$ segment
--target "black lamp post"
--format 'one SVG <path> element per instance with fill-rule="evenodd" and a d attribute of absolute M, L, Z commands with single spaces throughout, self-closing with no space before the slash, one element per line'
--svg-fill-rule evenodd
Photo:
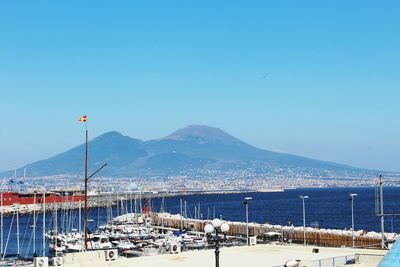
<path fill-rule="evenodd" d="M 215 219 L 210 223 L 212 224 L 206 224 L 204 228 L 204 230 L 207 235 L 207 241 L 210 243 L 215 243 L 215 252 L 214 250 L 215 256 L 215 267 L 219 267 L 219 256 L 220 252 L 219 248 L 220 242 L 226 240 L 226 234 L 229 230 L 229 225 L 225 223 L 224 223 L 219 219 Z M 219 235 L 221 233 L 225 234 L 223 238 L 222 239 Z M 213 237 L 212 234 L 214 231 L 215 229 L 215 234 Z"/>

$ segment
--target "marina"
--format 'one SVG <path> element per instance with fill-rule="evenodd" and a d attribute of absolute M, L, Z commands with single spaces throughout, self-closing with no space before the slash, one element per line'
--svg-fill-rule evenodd
<path fill-rule="evenodd" d="M 227 221 L 234 222 L 231 226 L 232 235 L 243 235 L 245 232 L 244 225 L 239 223 L 245 221 L 246 215 L 242 200 L 250 194 L 253 198 L 249 204 L 249 233 L 261 237 L 264 232 L 277 232 L 281 234 L 279 241 L 285 240 L 300 244 L 303 242 L 302 213 L 301 203 L 298 199 L 298 194 L 305 193 L 311 196 L 306 205 L 306 238 L 309 245 L 332 246 L 351 246 L 351 215 L 350 204 L 344 196 L 350 191 L 359 193 L 354 206 L 355 229 L 354 233 L 356 246 L 377 247 L 381 239 L 379 217 L 375 216 L 373 202 L 374 190 L 366 188 L 337 188 L 335 189 L 305 189 L 289 190 L 285 192 L 265 193 L 245 193 L 221 195 L 184 195 L 161 198 L 155 197 L 147 199 L 147 208 L 152 218 L 154 227 L 160 227 L 164 221 L 164 226 L 173 229 L 178 229 L 191 226 L 195 231 L 201 230 L 203 222 L 213 218 L 220 217 Z M 4 210 L 9 210 L 8 216 L 4 216 L 3 222 L 4 240 L 9 235 L 7 253 L 17 254 L 17 209 L 19 215 L 21 256 L 32 257 L 33 213 L 24 213 L 24 205 L 4 206 Z M 129 213 L 141 214 L 145 203 L 139 196 L 126 199 L 126 194 L 118 194 L 120 199 L 116 202 L 116 196 L 107 198 L 100 207 L 91 207 L 91 200 L 97 200 L 96 196 L 89 197 L 89 232 L 95 232 L 99 226 L 106 224 L 114 218 Z M 73 203 L 45 204 L 46 216 L 46 232 L 56 229 L 61 233 L 78 232 L 83 229 L 83 203 L 80 203 L 81 208 L 79 213 L 79 203 Z M 392 188 L 388 187 L 385 191 L 386 199 L 385 205 L 387 212 L 395 212 L 400 188 L 396 187 Z M 36 205 L 34 210 L 36 214 L 36 248 L 41 253 L 41 236 L 43 221 L 43 205 Z M 387 216 L 385 222 L 385 228 L 388 240 L 395 238 L 398 227 L 397 217 Z M 172 217 L 160 219 L 157 214 L 170 213 Z M 180 221 L 173 217 L 180 213 L 184 219 Z M 335 220 L 340 215 L 341 220 Z"/>
<path fill-rule="evenodd" d="M 287 225 L 292 224 L 296 226 L 302 225 L 302 204 L 297 195 L 306 194 L 310 196 L 306 203 L 306 225 L 315 228 L 342 229 L 351 228 L 351 203 L 348 197 L 350 191 L 358 194 L 354 201 L 354 210 L 355 228 L 359 230 L 379 232 L 381 230 L 380 219 L 375 213 L 374 198 L 374 187 L 352 188 L 310 188 L 286 190 L 282 192 L 260 193 L 255 192 L 224 194 L 178 194 L 164 197 L 151 193 L 118 193 L 119 202 L 115 193 L 111 196 L 98 197 L 89 195 L 88 202 L 90 217 L 96 225 L 98 210 L 100 219 L 104 223 L 107 218 L 106 207 L 113 206 L 113 217 L 126 213 L 126 207 L 130 213 L 135 211 L 135 195 L 136 197 L 136 212 L 140 211 L 140 199 L 149 198 L 151 211 L 159 212 L 162 205 L 164 210 L 172 214 L 181 213 L 180 202 L 186 203 L 186 217 L 194 218 L 199 216 L 205 219 L 222 215 L 226 220 L 237 221 L 243 221 L 245 217 L 245 209 L 242 202 L 245 197 L 250 195 L 253 199 L 249 205 L 249 220 L 258 223 L 266 223 L 281 225 Z M 385 232 L 400 232 L 400 217 L 395 215 L 399 212 L 397 205 L 400 193 L 400 187 L 384 187 L 385 199 Z M 45 209 L 49 211 L 56 207 L 60 210 L 79 210 L 79 203 L 58 203 L 47 203 Z M 41 205 L 27 207 L 20 204 L 20 214 L 28 214 L 34 210 L 42 210 Z M 4 215 L 12 216 L 15 207 L 4 206 Z M 195 211 L 198 207 L 200 202 L 200 213 Z M 340 215 L 341 220 L 334 220 Z"/>
<path fill-rule="evenodd" d="M 44 233 L 50 253 L 34 257 L 33 261 L 3 257 L 3 262 L 12 267 L 14 263 L 20 266 L 44 266 L 48 263 L 52 266 L 69 266 L 84 267 L 95 262 L 100 266 L 127 266 L 134 264 L 140 266 L 148 266 L 150 260 L 154 264 L 159 260 L 164 261 L 167 266 L 177 260 L 181 264 L 188 264 L 198 257 L 210 254 L 217 244 L 204 233 L 205 227 L 211 221 L 189 219 L 167 213 L 127 213 L 113 219 L 89 234 L 89 242 L 88 251 L 84 251 L 83 232 L 58 233 L 54 230 Z M 240 266 L 238 262 L 243 262 L 243 258 L 252 255 L 263 260 L 267 266 L 283 266 L 286 261 L 293 260 L 302 265 L 295 266 L 330 266 L 320 264 L 331 261 L 342 262 L 357 262 L 359 266 L 373 266 L 383 258 L 387 250 L 374 250 L 368 242 L 375 242 L 375 248 L 379 248 L 379 236 L 370 235 L 362 237 L 358 236 L 356 240 L 357 248 L 350 248 L 350 232 L 320 230 L 319 237 L 325 232 L 335 237 L 336 243 L 313 243 L 312 235 L 308 235 L 307 246 L 302 246 L 301 234 L 301 228 L 264 225 L 250 224 L 250 246 L 246 245 L 246 223 L 225 221 L 229 226 L 224 235 L 221 245 L 221 252 L 232 256 L 224 255 L 225 261 L 231 266 Z M 395 236 L 388 235 L 387 240 L 394 242 Z M 348 246 L 344 248 L 343 242 L 347 242 Z M 307 229 L 309 231 L 315 234 L 315 230 Z M 136 257 L 149 259 L 140 260 Z M 288 237 L 294 238 L 289 242 Z M 294 239 L 297 233 L 298 239 Z M 337 248 L 326 248 L 332 246 Z"/>

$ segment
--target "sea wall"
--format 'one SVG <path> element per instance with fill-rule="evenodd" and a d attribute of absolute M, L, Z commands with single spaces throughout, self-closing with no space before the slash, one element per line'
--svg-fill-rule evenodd
<path fill-rule="evenodd" d="M 303 227 L 287 226 L 265 224 L 249 223 L 249 236 L 258 236 L 258 239 L 266 239 L 275 232 L 275 240 L 278 241 L 293 243 L 304 243 L 304 234 Z M 352 232 L 348 230 L 316 229 L 314 228 L 306 227 L 306 241 L 308 245 L 338 247 L 352 247 Z M 188 228 L 194 231 L 202 232 L 208 221 L 204 220 L 196 220 L 188 218 L 183 218 L 179 215 L 173 215 L 166 213 L 155 213 L 151 215 L 153 221 L 156 225 L 179 229 L 180 228 Z M 361 231 L 355 231 L 355 247 L 366 248 L 381 248 L 381 233 Z M 228 235 L 246 237 L 246 223 L 242 222 L 233 222 L 227 221 L 230 227 Z M 395 233 L 385 233 L 386 240 L 393 241 L 398 238 Z"/>

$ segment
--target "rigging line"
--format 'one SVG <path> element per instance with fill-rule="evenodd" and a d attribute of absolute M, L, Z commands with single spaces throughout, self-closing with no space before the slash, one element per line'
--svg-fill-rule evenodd
<path fill-rule="evenodd" d="M 15 215 L 15 211 L 13 214 L 13 216 L 10 224 L 10 228 L 8 234 L 7 240 L 5 245 L 4 252 L 2 256 L 2 257 L 3 262 L 7 251 L 8 243 L 9 241 L 12 228 Z"/>
<path fill-rule="evenodd" d="M 45 251 L 46 251 L 47 244 L 46 239 L 46 237 L 41 234 L 39 234 L 39 237 L 41 237 L 43 242 L 43 238 L 44 240 L 44 247 L 41 248 L 40 253 L 39 255 L 44 253 L 42 252 Z M 51 220 L 46 220 L 45 223 L 45 227 L 44 232 L 47 229 L 49 229 L 51 225 Z M 46 212 L 44 211 L 40 211 L 45 214 L 46 216 Z M 43 232 L 43 229 L 42 230 Z"/>
<path fill-rule="evenodd" d="M 27 255 L 28 257 L 28 253 L 29 253 L 32 242 L 32 239 L 34 243 L 36 240 L 33 240 L 33 231 L 37 230 L 35 228 L 37 224 L 37 221 L 39 216 L 36 216 L 33 226 L 35 227 L 32 228 L 33 230 L 31 234 L 29 244 L 28 243 Z"/>
<path fill-rule="evenodd" d="M 189 218 L 193 218 L 192 217 L 190 210 L 190 205 L 187 205 L 187 208 L 189 212 Z"/>
<path fill-rule="evenodd" d="M 74 210 L 72 208 L 74 207 L 71 207 L 69 215 L 69 231 L 72 232 L 73 224 L 74 215 L 73 217 L 74 214 Z M 72 199 L 71 200 L 72 202 Z"/>
<path fill-rule="evenodd" d="M 108 163 L 103 164 L 98 170 L 97 170 L 87 178 L 87 180 L 91 178 L 96 174 L 102 169 L 106 166 L 107 166 Z"/>
<path fill-rule="evenodd" d="M 24 247 L 25 240 L 28 229 L 29 228 L 30 228 L 29 224 L 31 216 L 31 214 L 30 212 L 27 220 L 27 224 L 26 225 L 24 234 L 22 240 L 21 245 L 22 243 L 22 247 Z"/>

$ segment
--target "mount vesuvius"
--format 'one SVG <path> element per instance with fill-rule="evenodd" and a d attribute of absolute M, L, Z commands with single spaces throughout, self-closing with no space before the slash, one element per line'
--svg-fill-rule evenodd
<path fill-rule="evenodd" d="M 163 138 L 147 141 L 138 140 L 114 131 L 105 133 L 89 141 L 89 169 L 93 170 L 105 163 L 109 165 L 102 171 L 102 175 L 119 176 L 125 176 L 145 174 L 152 174 L 156 175 L 165 174 L 172 175 L 191 170 L 213 169 L 218 170 L 237 170 L 244 169 L 261 170 L 271 168 L 280 168 L 284 169 L 297 168 L 316 170 L 330 170 L 337 171 L 356 170 L 356 168 L 341 164 L 316 160 L 290 154 L 274 152 L 257 148 L 234 137 L 220 129 L 208 126 L 192 125 L 179 130 Z M 22 168 L 26 167 L 30 176 L 45 176 L 63 174 L 82 174 L 84 166 L 84 154 L 85 148 L 83 144 L 47 159 L 28 164 Z M 12 176 L 12 170 L 1 174 L 3 176 Z"/>

